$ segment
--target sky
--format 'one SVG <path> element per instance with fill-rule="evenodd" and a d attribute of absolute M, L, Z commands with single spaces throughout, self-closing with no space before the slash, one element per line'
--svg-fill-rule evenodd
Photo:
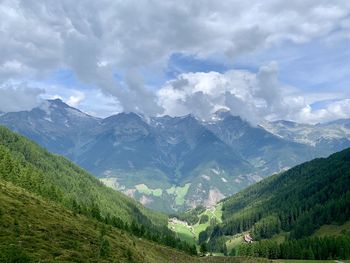
<path fill-rule="evenodd" d="M 254 1 L 179 0 L 175 1 L 147 0 L 101 0 L 97 1 L 87 0 L 0 0 L 0 112 L 29 110 L 38 105 L 45 99 L 60 98 L 70 105 L 95 116 L 104 117 L 124 111 L 135 112 L 148 116 L 172 115 L 177 116 L 192 114 L 203 120 L 210 120 L 217 110 L 224 108 L 254 124 L 282 119 L 306 123 L 315 123 L 350 117 L 350 0 L 296 0 L 290 1 L 276 0 Z"/>

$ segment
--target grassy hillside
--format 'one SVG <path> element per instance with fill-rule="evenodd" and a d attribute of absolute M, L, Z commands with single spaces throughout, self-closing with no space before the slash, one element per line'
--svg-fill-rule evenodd
<path fill-rule="evenodd" d="M 192 257 L 180 252 L 134 236 L 122 230 L 104 224 L 94 219 L 74 213 L 61 205 L 30 193 L 22 188 L 16 187 L 11 183 L 0 180 L 0 262 L 117 262 L 124 263 L 139 262 L 145 263 L 182 262 L 203 262 L 224 263 L 257 262 L 242 258 L 206 258 Z M 269 262 L 263 260 L 259 262 Z"/>
<path fill-rule="evenodd" d="M 143 206 L 130 198 L 105 186 L 96 179 L 68 161 L 64 158 L 50 154 L 35 144 L 22 137 L 15 134 L 4 128 L 0 128 L 0 179 L 11 182 L 17 186 L 24 188 L 30 192 L 41 196 L 56 203 L 64 206 L 75 213 L 89 217 L 124 230 L 137 236 L 185 251 L 190 254 L 197 254 L 195 246 L 189 245 L 177 238 L 174 233 L 167 228 L 167 216 L 144 208 Z"/>
<path fill-rule="evenodd" d="M 262 251 L 249 251 L 253 248 L 269 250 L 268 246 L 280 248 L 284 244 L 292 251 L 304 250 L 304 244 L 315 244 L 321 243 L 322 250 L 332 249 L 330 244 L 328 248 L 322 243 L 341 244 L 345 243 L 343 251 L 332 251 L 331 254 L 321 256 L 336 258 L 338 253 L 350 256 L 350 241 L 347 236 L 347 229 L 341 232 L 339 237 L 329 238 L 309 238 L 321 228 L 321 234 L 326 225 L 342 225 L 350 220 L 350 149 L 334 154 L 327 158 L 316 159 L 293 168 L 283 173 L 272 176 L 223 201 L 223 223 L 209 227 L 206 231 L 201 233 L 199 237 L 200 242 L 207 242 L 210 250 L 226 252 L 228 239 L 234 241 L 236 235 L 249 232 L 255 241 L 264 240 L 270 240 L 273 244 L 264 243 L 264 249 L 258 245 L 245 246 L 247 251 L 242 254 L 264 255 Z M 309 247 L 297 255 L 288 255 L 288 257 L 307 258 L 318 257 Z M 279 235 L 283 235 L 285 242 L 278 246 Z"/>
<path fill-rule="evenodd" d="M 157 212 L 146 209 L 141 205 L 130 198 L 105 186 L 97 179 L 63 157 L 49 153 L 41 147 L 25 138 L 12 132 L 6 128 L 0 126 L 0 178 L 11 181 L 15 184 L 43 196 L 59 202 L 68 207 L 82 210 L 92 208 L 99 210 L 102 216 L 116 216 L 127 223 L 135 220 L 139 223 L 165 226 L 167 223 L 167 217 Z"/>
<path fill-rule="evenodd" d="M 222 203 L 218 203 L 218 204 L 210 208 L 206 208 L 202 206 L 184 212 L 179 214 L 170 216 L 168 227 L 177 234 L 180 239 L 185 241 L 191 244 L 198 244 L 199 234 L 211 225 L 215 225 L 222 222 Z"/>

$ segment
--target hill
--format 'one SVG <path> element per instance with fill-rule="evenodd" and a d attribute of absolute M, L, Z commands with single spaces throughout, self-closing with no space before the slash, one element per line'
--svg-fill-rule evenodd
<path fill-rule="evenodd" d="M 12 132 L 5 128 L 0 127 L 0 179 L 25 189 L 31 193 L 38 195 L 57 204 L 64 206 L 75 214 L 81 215 L 98 221 L 105 224 L 109 227 L 113 226 L 126 231 L 134 235 L 185 251 L 190 254 L 197 254 L 195 247 L 183 242 L 175 237 L 174 233 L 167 229 L 167 216 L 144 208 L 142 205 L 137 203 L 132 199 L 105 186 L 95 178 L 84 171 L 64 158 L 57 156 L 51 154 L 27 139 Z M 11 208 L 15 213 L 18 210 Z M 23 221 L 17 218 L 18 223 Z"/>
<path fill-rule="evenodd" d="M 231 263 L 270 262 L 263 259 L 256 261 L 252 259 L 219 257 L 209 258 L 192 257 L 181 252 L 135 236 L 123 230 L 110 226 L 81 214 L 77 214 L 54 202 L 40 197 L 1 179 L 0 180 L 0 262 L 95 262 L 156 263 L 171 262 L 178 263 L 195 262 Z"/>
<path fill-rule="evenodd" d="M 297 166 L 283 173 L 274 175 L 222 201 L 222 223 L 209 226 L 205 231 L 199 234 L 199 242 L 206 243 L 211 250 L 229 253 L 226 246 L 237 239 L 243 240 L 243 234 L 250 234 L 254 241 L 267 240 L 266 242 L 259 242 L 243 245 L 239 252 L 239 242 L 229 248 L 234 248 L 233 253 L 241 255 L 255 255 L 266 256 L 263 251 L 270 251 L 275 248 L 274 255 L 268 255 L 271 257 L 310 258 L 318 256 L 315 247 L 321 246 L 325 254 L 319 253 L 321 259 L 341 257 L 350 257 L 350 246 L 349 231 L 344 230 L 339 237 L 312 237 L 315 231 L 327 225 L 344 225 L 350 220 L 350 148 L 325 158 L 320 158 Z M 286 251 L 295 251 L 295 253 L 282 254 L 283 245 Z M 335 247 L 340 247 L 342 251 L 338 251 Z M 330 244 L 326 248 L 324 244 Z"/>
<path fill-rule="evenodd" d="M 97 179 L 65 158 L 57 155 L 52 154 L 22 136 L 16 134 L 4 127 L 0 127 L 0 178 L 11 182 L 30 191 L 60 203 L 69 208 L 84 211 L 84 210 L 93 209 L 99 212 L 103 217 L 108 216 L 115 216 L 123 221 L 128 222 L 135 220 L 139 223 L 159 226 L 166 225 L 167 221 L 167 216 L 145 208 L 141 205 L 130 198 L 105 186 Z"/>

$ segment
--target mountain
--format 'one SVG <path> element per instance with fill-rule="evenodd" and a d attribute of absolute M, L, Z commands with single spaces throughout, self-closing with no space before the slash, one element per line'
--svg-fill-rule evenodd
<path fill-rule="evenodd" d="M 348 147 L 350 147 L 350 119 L 341 119 L 335 121 L 319 124 L 314 125 L 306 124 L 301 124 L 289 121 L 277 121 L 263 124 L 263 127 L 270 132 L 284 139 L 312 146 L 328 153 L 339 151 Z"/>
<path fill-rule="evenodd" d="M 29 111 L 13 112 L 7 113 L 1 116 L 0 123 L 6 126 L 12 130 L 21 134 L 35 141 L 50 151 L 56 153 L 64 155 L 75 161 L 75 157 L 80 148 L 91 136 L 90 131 L 95 127 L 99 125 L 100 119 L 88 115 L 76 109 L 69 106 L 58 99 L 53 100 L 44 101 L 40 106 Z"/>
<path fill-rule="evenodd" d="M 208 194 L 213 193 L 211 202 L 216 202 L 215 193 L 221 197 L 234 190 L 229 186 L 218 189 L 217 183 L 210 187 L 208 173 L 214 173 L 210 170 L 221 169 L 229 171 L 229 176 L 233 177 L 239 173 L 252 171 L 251 165 L 243 159 L 192 116 L 177 118 L 164 117 L 160 118 L 153 118 L 149 124 L 138 115 L 131 113 L 122 113 L 102 120 L 98 135 L 82 148 L 82 152 L 77 163 L 101 178 L 107 184 L 112 183 L 146 205 L 167 211 L 190 206 L 196 206 L 208 198 Z"/>
<path fill-rule="evenodd" d="M 96 176 L 105 184 L 132 197 L 148 207 L 167 212 L 181 211 L 201 205 L 210 206 L 225 197 L 231 195 L 273 173 L 282 171 L 313 158 L 325 156 L 348 146 L 350 137 L 348 131 L 346 120 L 325 124 L 314 125 L 294 124 L 300 126 L 297 130 L 293 125 L 279 124 L 284 122 L 265 123 L 261 126 L 254 126 L 229 112 L 221 110 L 216 113 L 211 121 L 201 121 L 191 115 L 180 117 L 167 116 L 146 118 L 134 113 L 122 113 L 103 119 L 93 117 L 67 105 L 60 100 L 49 100 L 33 110 L 0 115 L 0 123 L 16 131 L 37 142 L 52 152 L 64 155 Z M 321 136 L 317 143 L 310 143 L 301 135 L 308 128 Z M 326 125 L 327 129 L 320 126 Z"/>
<path fill-rule="evenodd" d="M 271 176 L 252 186 L 222 201 L 222 223 L 209 226 L 205 231 L 199 234 L 199 242 L 205 242 L 213 250 L 226 251 L 228 246 L 233 250 L 232 254 L 264 256 L 275 258 L 313 258 L 317 259 L 338 258 L 350 258 L 350 233 L 349 229 L 350 217 L 350 149 L 346 149 L 327 158 L 319 158 L 299 165 L 285 172 Z M 243 240 L 243 235 L 249 235 L 255 240 L 253 245 L 246 244 L 238 245 L 237 240 Z M 339 237 L 327 237 L 327 235 L 332 235 L 332 231 L 325 232 L 325 229 L 336 229 L 343 229 L 335 234 Z M 321 235 L 326 237 L 317 238 Z"/>
<path fill-rule="evenodd" d="M 8 113 L 0 117 L 0 123 L 36 141 L 50 151 L 64 155 L 94 174 L 106 184 L 120 190 L 140 201 L 147 206 L 164 211 L 171 211 L 193 207 L 201 203 L 212 204 L 229 194 L 255 181 L 248 175 L 253 173 L 253 166 L 218 138 L 192 116 L 188 116 L 176 118 L 167 117 L 153 118 L 148 121 L 144 118 L 133 113 L 122 113 L 103 119 L 94 118 L 71 107 L 58 100 L 49 100 L 39 107 L 29 111 L 14 113 Z M 234 183 L 235 179 L 240 180 L 240 186 Z"/>
<path fill-rule="evenodd" d="M 232 148 L 241 154 L 243 158 L 251 163 L 259 172 L 259 176 L 265 176 L 279 171 L 284 170 L 304 161 L 309 160 L 318 156 L 318 152 L 313 147 L 286 139 L 269 132 L 260 126 L 255 127 L 243 120 L 238 116 L 234 116 L 229 113 L 230 112 L 220 111 L 216 113 L 214 122 L 207 122 L 206 127 L 214 133 L 219 138 Z"/>

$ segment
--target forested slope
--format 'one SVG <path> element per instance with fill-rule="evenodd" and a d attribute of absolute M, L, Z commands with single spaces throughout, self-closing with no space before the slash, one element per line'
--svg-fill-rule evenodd
<path fill-rule="evenodd" d="M 71 211 L 53 201 L 49 201 L 35 195 L 22 188 L 15 186 L 11 183 L 0 179 L 0 262 L 17 262 L 102 262 L 139 263 L 162 263 L 166 262 L 183 263 L 189 262 L 194 263 L 206 262 L 219 263 L 248 263 L 259 262 L 264 263 L 269 261 L 261 259 L 254 259 L 219 257 L 201 258 L 188 255 L 178 250 L 169 248 L 133 235 L 126 231 L 103 223 L 95 219 Z"/>
<path fill-rule="evenodd" d="M 15 134 L 5 128 L 0 128 L 0 180 L 7 182 L 27 190 L 28 192 L 42 197 L 53 204 L 62 205 L 75 215 L 83 216 L 91 220 L 95 220 L 109 227 L 114 227 L 127 232 L 131 235 L 148 239 L 160 244 L 179 249 L 191 254 L 197 254 L 196 248 L 185 243 L 176 238 L 174 233 L 169 230 L 166 225 L 167 221 L 167 216 L 147 209 L 130 198 L 105 186 L 96 179 L 64 158 L 49 153 L 23 137 Z M 13 217 L 13 213 L 18 213 L 16 209 L 12 208 L 8 214 Z M 37 209 L 38 217 L 40 216 L 40 209 Z M 15 219 L 24 222 L 20 217 Z M 10 244 L 8 241 L 3 244 Z M 2 203 L 2 208 L 6 205 Z M 47 246 L 51 246 L 49 241 Z"/>
<path fill-rule="evenodd" d="M 320 158 L 295 167 L 283 173 L 275 175 L 260 182 L 223 201 L 223 224 L 209 227 L 206 231 L 201 233 L 200 238 L 201 243 L 207 241 L 210 248 L 214 250 L 225 250 L 225 236 L 232 236 L 236 234 L 249 231 L 254 240 L 269 239 L 280 232 L 287 233 L 286 238 L 291 242 L 305 238 L 309 238 L 313 233 L 323 225 L 336 224 L 341 225 L 350 219 L 350 149 L 334 154 L 327 158 Z M 311 240 L 303 240 L 294 246 L 300 246 L 307 243 Z"/>
<path fill-rule="evenodd" d="M 97 179 L 69 161 L 65 158 L 48 152 L 36 144 L 23 137 L 12 132 L 6 128 L 0 126 L 0 177 L 30 191 L 38 194 L 50 199 L 61 203 L 69 208 L 82 211 L 89 210 L 94 210 L 104 216 L 116 216 L 125 222 L 130 222 L 135 219 L 138 223 L 158 225 L 166 225 L 167 221 L 167 217 L 157 212 L 146 209 L 141 205 L 130 198 L 120 193 L 105 186 Z"/>

